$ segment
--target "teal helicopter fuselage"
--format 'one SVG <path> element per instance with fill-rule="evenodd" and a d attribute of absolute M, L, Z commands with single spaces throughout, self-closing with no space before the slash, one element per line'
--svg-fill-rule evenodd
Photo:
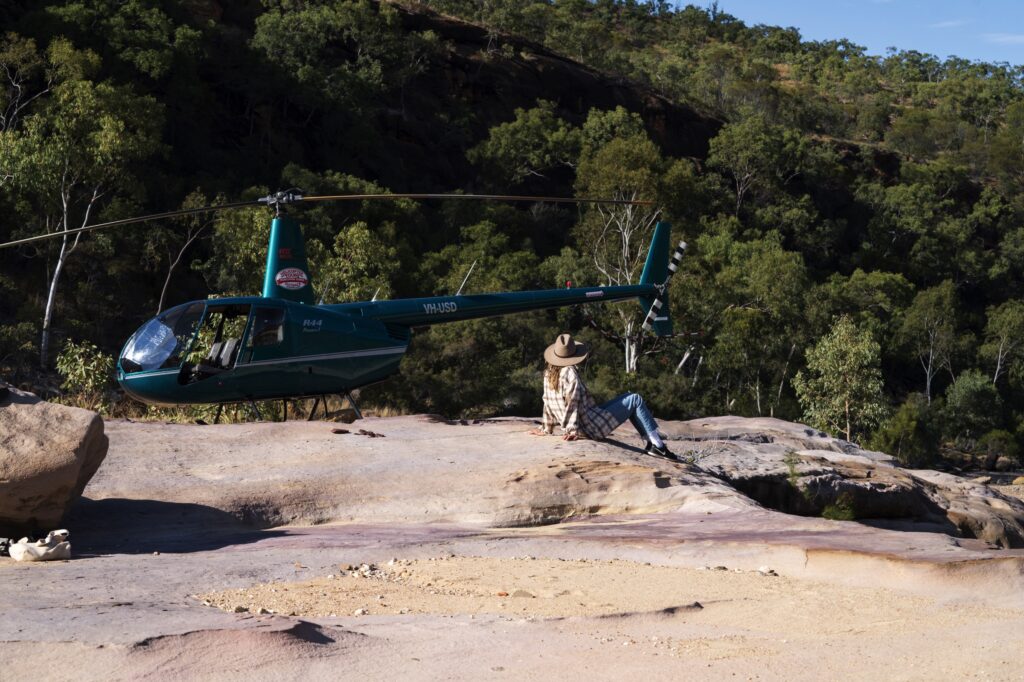
<path fill-rule="evenodd" d="M 648 325 L 659 335 L 672 334 L 667 305 L 662 306 L 669 271 L 669 225 L 662 222 L 657 226 L 642 277 L 637 285 L 460 295 L 323 305 L 314 303 L 301 231 L 296 221 L 281 215 L 272 224 L 262 296 L 211 299 L 177 305 L 145 323 L 127 342 L 117 364 L 119 384 L 129 395 L 144 402 L 161 405 L 232 402 L 340 394 L 384 379 L 396 372 L 409 343 L 412 328 L 539 309 L 637 298 L 648 311 Z"/>

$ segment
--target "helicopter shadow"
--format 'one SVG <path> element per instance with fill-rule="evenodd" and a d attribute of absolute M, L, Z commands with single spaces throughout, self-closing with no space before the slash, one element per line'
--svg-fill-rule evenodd
<path fill-rule="evenodd" d="M 113 498 L 98 500 L 81 497 L 66 518 L 65 525 L 71 530 L 76 554 L 83 555 L 170 553 L 187 553 L 213 550 L 232 545 L 246 544 L 282 535 L 283 531 L 253 529 L 231 514 L 205 505 L 154 500 Z"/>
<path fill-rule="evenodd" d="M 642 447 L 631 445 L 622 441 L 611 438 L 605 438 L 602 442 L 610 444 L 631 452 L 641 454 L 646 454 L 645 451 Z"/>

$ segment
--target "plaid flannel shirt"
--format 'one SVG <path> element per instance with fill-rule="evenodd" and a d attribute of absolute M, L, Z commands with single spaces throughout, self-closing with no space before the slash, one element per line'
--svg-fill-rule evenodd
<path fill-rule="evenodd" d="M 606 438 L 619 424 L 609 412 L 598 406 L 584 384 L 575 366 L 567 366 L 560 370 L 558 387 L 552 390 L 545 377 L 543 399 L 544 404 L 542 424 L 543 430 L 549 434 L 553 433 L 555 425 L 561 426 L 565 433 L 578 433 L 590 439 L 599 440 Z"/>

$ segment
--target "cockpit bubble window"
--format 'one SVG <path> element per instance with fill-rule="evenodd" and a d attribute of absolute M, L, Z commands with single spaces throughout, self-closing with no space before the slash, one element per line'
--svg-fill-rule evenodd
<path fill-rule="evenodd" d="M 127 373 L 177 367 L 181 364 L 183 354 L 194 335 L 204 308 L 203 303 L 192 303 L 173 308 L 143 325 L 128 341 L 120 359 L 120 366 Z"/>
<path fill-rule="evenodd" d="M 284 339 L 284 331 L 285 309 L 275 307 L 256 307 L 253 314 L 252 331 L 250 337 L 250 345 L 254 347 L 271 346 L 282 343 Z"/>

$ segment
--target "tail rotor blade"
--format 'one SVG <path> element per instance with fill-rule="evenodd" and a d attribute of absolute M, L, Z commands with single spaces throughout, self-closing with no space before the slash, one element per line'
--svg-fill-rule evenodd
<path fill-rule="evenodd" d="M 680 241 L 674 251 L 668 266 L 669 273 L 665 281 L 666 285 L 676 272 L 680 264 L 688 244 L 683 240 Z"/>
<path fill-rule="evenodd" d="M 674 275 L 677 271 L 687 247 L 687 243 L 681 239 L 671 257 L 668 267 L 668 272 L 661 290 L 654 299 L 651 307 L 641 328 L 645 331 L 651 331 L 654 323 L 658 317 L 661 309 L 664 304 L 663 298 L 667 292 L 667 286 Z"/>

